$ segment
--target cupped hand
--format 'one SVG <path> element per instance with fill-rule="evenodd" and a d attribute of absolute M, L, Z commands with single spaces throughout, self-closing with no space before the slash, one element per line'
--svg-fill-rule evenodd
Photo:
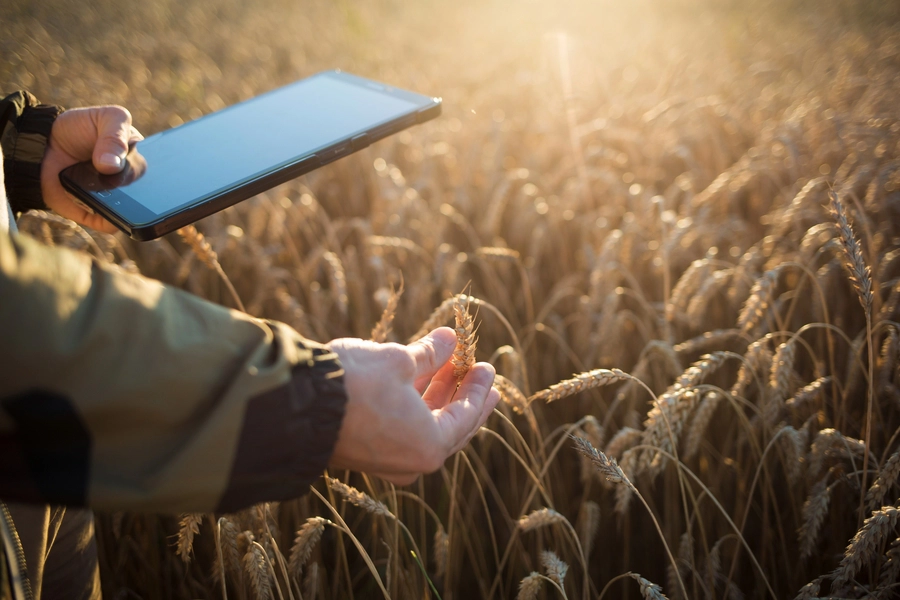
<path fill-rule="evenodd" d="M 421 474 L 438 470 L 449 456 L 462 449 L 488 418 L 499 399 L 499 393 L 492 388 L 495 371 L 489 363 L 476 363 L 457 388 L 450 359 L 457 339 L 452 329 L 443 326 L 410 345 L 382 344 L 355 339 L 337 339 L 328 344 L 343 363 L 348 401 L 338 438 L 329 467 L 371 472 L 401 486 L 411 483 Z"/>
<path fill-rule="evenodd" d="M 111 105 L 67 110 L 59 115 L 53 125 L 41 169 L 41 187 L 45 204 L 60 215 L 88 227 L 109 233 L 116 232 L 116 227 L 100 215 L 91 212 L 76 204 L 59 182 L 59 173 L 65 168 L 76 163 L 91 160 L 98 171 L 104 174 L 115 174 L 123 169 L 129 145 L 144 138 L 133 126 L 131 114 L 123 107 Z"/>

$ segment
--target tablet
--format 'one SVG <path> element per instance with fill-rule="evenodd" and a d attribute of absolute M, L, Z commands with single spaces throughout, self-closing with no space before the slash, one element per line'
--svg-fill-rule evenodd
<path fill-rule="evenodd" d="M 62 184 L 76 199 L 138 241 L 154 239 L 356 151 L 379 139 L 440 115 L 441 99 L 422 95 L 338 71 L 326 71 L 166 131 L 151 136 L 135 144 L 128 153 L 125 170 L 115 175 L 98 174 L 90 162 L 75 164 L 59 173 Z"/>

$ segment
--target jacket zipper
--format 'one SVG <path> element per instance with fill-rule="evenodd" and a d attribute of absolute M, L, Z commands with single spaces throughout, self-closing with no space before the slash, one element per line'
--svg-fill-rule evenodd
<path fill-rule="evenodd" d="M 0 511 L 2 518 L 0 525 L 4 550 L 7 555 L 14 554 L 15 558 L 8 560 L 10 571 L 10 584 L 14 597 L 26 600 L 34 600 L 34 596 L 28 576 L 24 552 L 19 536 L 8 508 L 4 502 L 0 501 Z"/>

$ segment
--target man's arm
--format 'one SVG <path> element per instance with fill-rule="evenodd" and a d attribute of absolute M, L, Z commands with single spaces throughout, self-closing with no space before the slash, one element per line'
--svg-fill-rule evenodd
<path fill-rule="evenodd" d="M 0 495 L 3 499 L 150 511 L 232 510 L 259 501 L 301 496 L 328 463 L 340 428 L 346 400 L 340 363 L 329 349 L 305 340 L 284 324 L 264 321 L 207 302 L 184 292 L 95 262 L 85 255 L 44 246 L 28 238 L 0 233 L 0 455 Z"/>

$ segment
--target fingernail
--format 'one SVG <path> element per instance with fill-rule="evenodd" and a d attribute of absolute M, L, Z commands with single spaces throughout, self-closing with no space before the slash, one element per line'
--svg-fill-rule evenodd
<path fill-rule="evenodd" d="M 119 156 L 115 154 L 110 153 L 102 154 L 99 160 L 100 163 L 112 167 L 121 168 L 123 164 L 123 159 Z"/>

